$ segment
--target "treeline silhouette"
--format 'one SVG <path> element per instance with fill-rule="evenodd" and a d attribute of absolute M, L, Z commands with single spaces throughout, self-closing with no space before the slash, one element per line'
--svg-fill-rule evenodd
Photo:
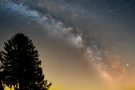
<path fill-rule="evenodd" d="M 41 60 L 39 60 L 39 57 L 38 52 L 35 48 L 35 47 L 32 42 L 28 37 L 21 33 L 18 33 L 11 38 L 11 39 L 4 43 L 4 50 L 2 51 L 0 51 L 0 90 L 4 90 L 2 83 L 3 84 L 4 84 L 11 88 L 13 85 L 15 90 L 48 90 L 51 85 L 51 83 L 50 82 L 48 85 L 47 80 L 44 79 L 44 75 L 41 66 Z"/>

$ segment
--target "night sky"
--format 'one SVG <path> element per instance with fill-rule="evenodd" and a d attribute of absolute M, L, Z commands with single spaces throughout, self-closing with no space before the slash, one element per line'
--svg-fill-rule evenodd
<path fill-rule="evenodd" d="M 42 65 L 45 76 L 47 80 L 52 82 L 53 84 L 50 90 L 113 90 L 135 90 L 135 53 L 135 0 L 0 0 L 0 48 L 3 49 L 3 43 L 12 37 L 15 33 L 23 33 L 32 39 L 34 44 L 38 50 L 42 61 Z"/>

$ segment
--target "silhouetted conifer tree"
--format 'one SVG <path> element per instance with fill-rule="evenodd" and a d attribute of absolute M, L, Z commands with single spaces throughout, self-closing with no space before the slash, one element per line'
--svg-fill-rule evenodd
<path fill-rule="evenodd" d="M 33 46 L 32 40 L 31 40 L 23 34 L 19 33 L 18 33 L 9 40 L 8 41 L 4 43 L 4 51 L 1 51 L 1 57 L 0 59 L 2 64 L 1 69 L 3 73 L 4 79 L 2 79 L 3 83 L 4 83 L 9 86 L 13 85 L 14 86 L 16 90 L 48 90 L 48 87 L 52 84 L 47 85 L 47 81 L 43 79 L 45 78 L 44 77 L 41 66 L 41 61 L 39 59 L 38 51 L 36 50 L 34 44 Z"/>

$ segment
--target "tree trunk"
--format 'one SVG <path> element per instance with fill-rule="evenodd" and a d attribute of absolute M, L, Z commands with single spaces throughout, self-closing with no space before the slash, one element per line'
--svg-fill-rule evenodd
<path fill-rule="evenodd" d="M 0 81 L 0 90 L 4 90 L 2 83 L 2 81 Z"/>

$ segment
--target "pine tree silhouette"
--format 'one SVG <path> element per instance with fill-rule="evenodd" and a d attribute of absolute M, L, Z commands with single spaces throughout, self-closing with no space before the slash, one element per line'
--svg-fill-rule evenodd
<path fill-rule="evenodd" d="M 39 57 L 38 52 L 35 48 L 35 47 L 32 42 L 28 37 L 21 33 L 18 33 L 9 40 L 8 41 L 4 43 L 4 51 L 1 51 L 1 57 L 0 59 L 2 64 L 1 69 L 3 73 L 4 79 L 2 79 L 3 83 L 4 83 L 9 86 L 13 85 L 14 86 L 16 90 L 48 90 L 49 85 L 47 84 L 47 80 L 44 80 L 44 77 L 41 66 L 41 60 L 39 60 Z"/>

